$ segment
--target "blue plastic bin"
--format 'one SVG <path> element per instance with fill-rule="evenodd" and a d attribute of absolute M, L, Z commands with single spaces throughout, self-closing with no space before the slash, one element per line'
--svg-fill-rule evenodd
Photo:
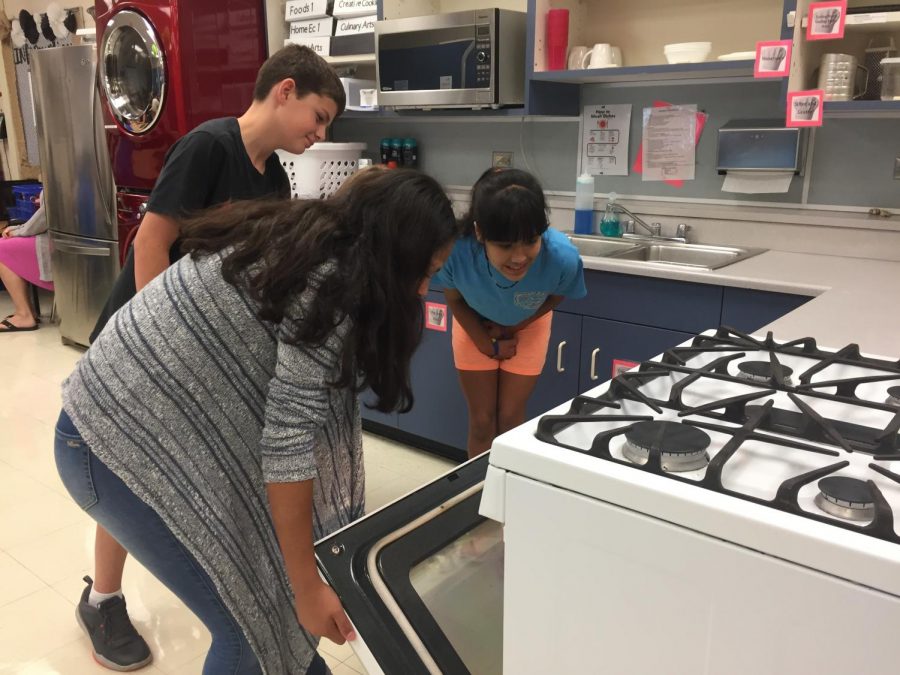
<path fill-rule="evenodd" d="M 37 208 L 30 208 L 15 206 L 6 208 L 9 220 L 16 220 L 27 221 L 33 215 Z"/>
<path fill-rule="evenodd" d="M 13 198 L 20 205 L 25 202 L 33 202 L 40 194 L 43 189 L 41 183 L 34 183 L 32 184 L 22 184 L 14 185 L 12 189 Z"/>

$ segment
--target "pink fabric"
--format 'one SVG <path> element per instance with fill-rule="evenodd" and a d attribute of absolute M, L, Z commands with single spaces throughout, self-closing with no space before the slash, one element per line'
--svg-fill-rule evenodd
<path fill-rule="evenodd" d="M 35 237 L 12 237 L 10 238 L 0 238 L 0 262 L 26 281 L 47 290 L 54 290 L 53 282 L 41 281 L 37 257 Z"/>

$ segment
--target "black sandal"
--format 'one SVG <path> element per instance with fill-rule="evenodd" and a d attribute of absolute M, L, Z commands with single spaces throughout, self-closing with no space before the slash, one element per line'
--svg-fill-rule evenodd
<path fill-rule="evenodd" d="M 33 315 L 33 320 L 34 318 L 36 324 L 39 325 L 42 323 L 41 317 Z M 10 314 L 12 315 L 8 315 L 4 318 L 7 320 L 13 317 L 14 315 Z"/>
<path fill-rule="evenodd" d="M 38 323 L 30 327 L 20 327 L 16 326 L 10 322 L 7 318 L 0 321 L 0 325 L 4 326 L 5 328 L 0 329 L 0 334 L 4 333 L 23 332 L 33 331 L 39 328 Z"/>

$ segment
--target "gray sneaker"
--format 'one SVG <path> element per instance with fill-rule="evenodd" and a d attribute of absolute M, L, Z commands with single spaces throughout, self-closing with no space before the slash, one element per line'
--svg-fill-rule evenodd
<path fill-rule="evenodd" d="M 87 602 L 94 582 L 86 575 L 83 580 L 87 583 L 76 610 L 76 619 L 92 642 L 94 659 L 101 665 L 116 671 L 130 671 L 139 669 L 149 664 L 152 660 L 152 655 L 147 644 L 133 626 L 128 616 L 124 598 L 114 597 L 100 603 L 98 608 Z"/>

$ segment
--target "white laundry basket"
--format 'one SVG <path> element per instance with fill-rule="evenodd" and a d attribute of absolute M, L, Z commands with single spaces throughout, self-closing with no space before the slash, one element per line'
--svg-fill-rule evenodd
<path fill-rule="evenodd" d="M 324 198 L 330 196 L 341 186 L 344 181 L 356 172 L 361 154 L 367 147 L 365 143 L 324 143 L 317 143 L 300 155 L 289 153 L 281 150 L 277 151 L 280 160 L 289 178 L 292 198 Z"/>

